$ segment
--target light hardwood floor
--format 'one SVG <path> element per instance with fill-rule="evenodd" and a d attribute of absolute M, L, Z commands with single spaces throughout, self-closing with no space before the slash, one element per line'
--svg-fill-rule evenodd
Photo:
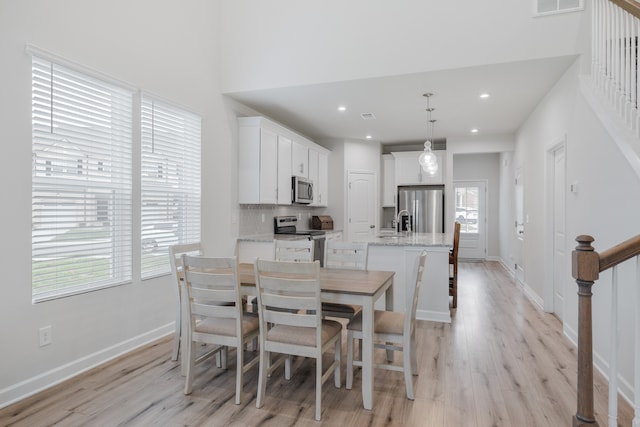
<path fill-rule="evenodd" d="M 576 407 L 576 350 L 562 334 L 561 323 L 553 316 L 535 308 L 501 265 L 494 262 L 460 263 L 458 308 L 451 324 L 419 321 L 417 331 L 419 376 L 414 377 L 416 400 L 406 400 L 402 373 L 375 370 L 374 411 L 362 409 L 359 370 L 352 390 L 335 389 L 331 380 L 323 387 L 322 424 L 343 426 L 449 426 L 453 427 L 494 426 L 569 426 Z M 222 370 L 207 362 L 198 365 L 193 393 L 188 397 L 183 394 L 184 382 L 178 363 L 170 361 L 172 339 L 167 338 L 0 411 L 0 426 L 116 426 L 196 425 L 217 426 L 283 425 L 310 426 L 320 425 L 314 419 L 314 366 L 312 361 L 296 358 L 292 379 L 287 382 L 278 371 L 268 382 L 264 407 L 256 410 L 257 366 L 246 374 L 242 405 L 234 405 L 235 356 L 229 358 L 229 371 Z M 598 421 L 602 427 L 606 425 L 607 385 L 596 372 L 595 402 Z M 631 426 L 631 407 L 620 399 L 619 426 Z M 381 352 L 375 357 L 382 362 L 385 355 Z"/>

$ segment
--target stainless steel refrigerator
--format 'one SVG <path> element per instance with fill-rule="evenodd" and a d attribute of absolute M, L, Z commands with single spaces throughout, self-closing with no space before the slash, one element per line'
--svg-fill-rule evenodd
<path fill-rule="evenodd" d="M 398 186 L 398 203 L 396 215 L 400 214 L 398 221 L 398 231 L 407 231 L 409 225 L 412 232 L 433 233 L 444 233 L 444 185 L 432 185 L 430 186 Z"/>

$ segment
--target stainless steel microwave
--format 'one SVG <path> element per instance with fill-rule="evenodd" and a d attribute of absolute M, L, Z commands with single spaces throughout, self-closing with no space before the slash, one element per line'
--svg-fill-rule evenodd
<path fill-rule="evenodd" d="M 313 202 L 313 182 L 307 178 L 296 176 L 292 176 L 292 202 L 300 204 L 309 204 Z"/>

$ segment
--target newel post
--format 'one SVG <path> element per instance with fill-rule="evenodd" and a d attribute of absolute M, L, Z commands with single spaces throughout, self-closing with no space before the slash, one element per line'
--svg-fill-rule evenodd
<path fill-rule="evenodd" d="M 581 235 L 576 238 L 578 245 L 572 253 L 572 275 L 578 286 L 578 367 L 577 390 L 577 411 L 573 418 L 573 426 L 598 426 L 594 414 L 593 381 L 592 323 L 592 286 L 599 276 L 599 255 L 591 245 L 595 238 L 587 235 Z"/>

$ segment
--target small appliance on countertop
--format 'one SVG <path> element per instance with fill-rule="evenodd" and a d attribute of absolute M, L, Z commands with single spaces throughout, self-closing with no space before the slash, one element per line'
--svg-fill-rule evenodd
<path fill-rule="evenodd" d="M 312 216 L 311 228 L 317 230 L 333 230 L 333 220 L 331 216 L 327 215 L 316 215 Z"/>

